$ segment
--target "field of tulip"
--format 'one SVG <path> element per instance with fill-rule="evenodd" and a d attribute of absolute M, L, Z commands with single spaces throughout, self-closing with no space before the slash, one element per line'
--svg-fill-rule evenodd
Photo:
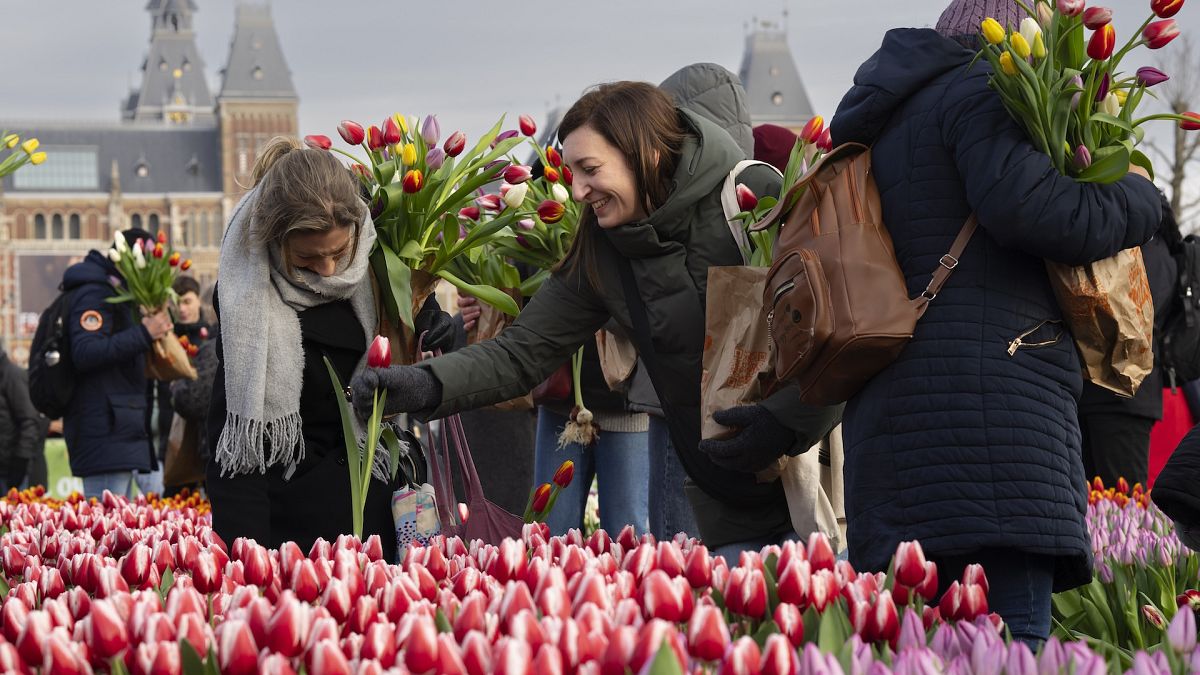
<path fill-rule="evenodd" d="M 915 543 L 902 543 L 890 574 L 860 574 L 836 557 L 824 537 L 768 548 L 730 564 L 694 540 L 655 541 L 626 528 L 613 538 L 606 531 L 549 538 L 544 524 L 528 524 L 521 539 L 492 545 L 437 537 L 429 546 L 408 548 L 399 564 L 388 564 L 377 538 L 317 541 L 307 553 L 290 543 L 274 551 L 240 538 L 229 547 L 212 533 L 206 505 L 194 496 L 169 499 L 48 500 L 32 490 L 0 499 L 3 607 L 0 611 L 0 671 L 50 673 L 381 673 L 765 673 L 1183 673 L 1200 671 L 1193 596 L 1164 607 L 1154 598 L 1165 628 L 1141 634 L 1142 644 L 1129 649 L 1068 626 L 1036 654 L 1020 643 L 1010 643 L 998 616 L 988 614 L 986 576 L 980 567 L 968 568 L 936 605 L 937 570 Z M 1097 564 L 1137 576 L 1138 553 L 1121 563 L 1135 517 L 1163 520 L 1144 499 L 1102 497 L 1093 499 L 1093 520 L 1109 524 L 1097 536 Z M 1195 589 L 1195 566 L 1179 568 L 1177 561 L 1196 557 L 1171 547 L 1169 534 L 1154 531 L 1167 542 L 1160 549 L 1138 539 L 1128 550 L 1174 555 L 1175 583 Z M 1097 581 L 1104 593 L 1130 593 L 1105 581 Z"/>

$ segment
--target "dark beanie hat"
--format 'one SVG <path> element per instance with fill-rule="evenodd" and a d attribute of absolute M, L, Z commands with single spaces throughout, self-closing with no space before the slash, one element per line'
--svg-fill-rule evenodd
<path fill-rule="evenodd" d="M 1015 0 L 954 0 L 942 13 L 936 25 L 937 32 L 948 38 L 971 37 L 973 45 L 978 43 L 975 37 L 979 34 L 982 22 L 988 18 L 993 18 L 1007 28 L 1017 29 L 1022 19 L 1029 16 Z"/>
<path fill-rule="evenodd" d="M 786 167 L 792 150 L 798 138 L 796 134 L 786 128 L 771 124 L 762 124 L 753 128 L 754 146 L 754 159 L 768 163 L 783 172 Z"/>
<path fill-rule="evenodd" d="M 139 228 L 129 228 L 121 232 L 128 245 L 133 246 L 138 239 L 148 239 L 154 242 L 155 236 L 146 230 Z"/>

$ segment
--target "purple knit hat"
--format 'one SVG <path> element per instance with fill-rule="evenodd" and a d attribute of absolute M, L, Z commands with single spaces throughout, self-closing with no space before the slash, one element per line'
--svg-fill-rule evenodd
<path fill-rule="evenodd" d="M 970 37 L 972 46 L 978 43 L 976 36 L 980 33 L 980 26 L 985 18 L 993 18 L 1008 28 L 1017 29 L 1022 19 L 1028 16 L 1018 3 L 1011 0 L 954 0 L 942 13 L 936 25 L 936 31 L 947 38 L 955 38 Z"/>

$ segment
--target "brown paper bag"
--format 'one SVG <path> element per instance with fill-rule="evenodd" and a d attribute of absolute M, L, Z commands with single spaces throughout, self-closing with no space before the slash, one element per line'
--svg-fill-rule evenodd
<path fill-rule="evenodd" d="M 145 372 L 147 378 L 167 382 L 180 379 L 197 380 L 197 374 L 184 347 L 180 343 L 178 337 L 171 332 L 154 342 L 153 347 L 146 355 Z"/>
<path fill-rule="evenodd" d="M 1047 261 L 1047 271 L 1066 323 L 1074 338 L 1085 378 L 1124 397 L 1132 397 L 1153 367 L 1152 345 L 1154 308 L 1140 247 L 1120 251 L 1115 257 L 1078 267 L 1073 267 Z"/>
<path fill-rule="evenodd" d="M 701 397 L 701 439 L 723 438 L 733 431 L 713 421 L 713 413 L 720 410 L 759 402 L 770 385 L 773 375 L 767 325 L 761 300 L 769 268 L 734 266 L 709 268 L 704 348 L 702 362 Z M 787 463 L 787 456 L 782 456 L 774 466 L 757 474 L 760 482 L 770 482 L 778 478 Z M 780 448 L 781 455 L 788 448 Z"/>
<path fill-rule="evenodd" d="M 167 487 L 179 487 L 203 482 L 205 478 L 206 466 L 198 451 L 198 429 L 177 414 L 172 420 L 164 462 L 163 475 L 163 485 Z"/>
<path fill-rule="evenodd" d="M 377 334 L 389 338 L 393 365 L 411 365 L 417 361 L 417 335 L 400 321 L 395 326 L 383 309 L 378 282 L 374 274 L 370 274 L 371 282 L 377 298 L 376 302 L 378 309 L 379 325 Z M 440 279 L 422 270 L 412 270 L 410 283 L 412 292 L 411 301 L 412 315 L 415 317 L 431 294 L 433 294 Z"/>
<path fill-rule="evenodd" d="M 627 380 L 631 377 L 636 366 L 638 357 L 636 348 L 630 340 L 605 330 L 601 330 L 596 332 L 596 341 L 602 372 L 609 390 L 621 391 Z"/>

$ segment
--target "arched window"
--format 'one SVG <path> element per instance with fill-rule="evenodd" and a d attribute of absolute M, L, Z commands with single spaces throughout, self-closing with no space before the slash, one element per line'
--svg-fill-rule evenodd
<path fill-rule="evenodd" d="M 154 213 L 149 215 L 148 222 L 148 229 L 151 234 L 156 235 L 158 234 L 160 226 L 158 214 Z"/>
<path fill-rule="evenodd" d="M 33 238 L 38 239 L 45 239 L 47 235 L 46 220 L 44 214 L 39 213 L 34 216 L 34 231 Z"/>
<path fill-rule="evenodd" d="M 133 214 L 130 218 L 130 227 L 136 229 L 142 228 L 142 218 L 141 214 Z"/>
<path fill-rule="evenodd" d="M 81 219 L 79 214 L 75 213 L 70 215 L 68 223 L 68 238 L 76 240 L 81 238 Z"/>
<path fill-rule="evenodd" d="M 62 214 L 53 214 L 51 222 L 51 238 L 56 240 L 63 239 L 64 235 L 63 222 Z"/>
<path fill-rule="evenodd" d="M 200 238 L 197 245 L 209 247 L 214 245 L 209 213 L 205 211 L 200 213 Z"/>

